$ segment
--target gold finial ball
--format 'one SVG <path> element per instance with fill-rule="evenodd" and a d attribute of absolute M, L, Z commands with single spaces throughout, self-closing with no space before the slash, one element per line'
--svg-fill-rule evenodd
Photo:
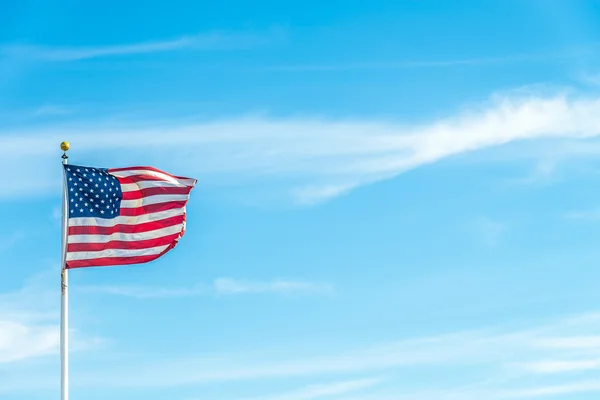
<path fill-rule="evenodd" d="M 70 143 L 65 141 L 60 144 L 61 151 L 62 149 L 65 152 L 69 150 L 70 148 Z"/>

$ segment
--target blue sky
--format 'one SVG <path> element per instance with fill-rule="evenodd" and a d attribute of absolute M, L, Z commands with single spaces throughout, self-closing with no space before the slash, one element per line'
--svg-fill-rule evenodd
<path fill-rule="evenodd" d="M 187 232 L 176 249 L 152 264 L 75 270 L 70 274 L 71 346 L 71 398 L 146 400 L 415 400 L 596 399 L 600 390 L 600 312 L 599 283 L 600 165 L 600 11 L 597 2 L 567 0 L 443 1 L 245 2 L 243 1 L 108 2 L 96 5 L 62 1 L 5 1 L 0 4 L 0 164 L 5 182 L 0 188 L 0 258 L 0 398 L 22 400 L 55 399 L 60 395 L 58 346 L 61 168 L 59 142 L 71 141 L 70 162 L 99 167 L 147 165 L 199 180 L 189 202 Z"/>

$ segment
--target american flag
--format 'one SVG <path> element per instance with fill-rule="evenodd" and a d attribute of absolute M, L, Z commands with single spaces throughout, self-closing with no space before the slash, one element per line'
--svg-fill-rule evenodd
<path fill-rule="evenodd" d="M 70 165 L 64 165 L 68 206 L 67 210 L 68 232 L 66 260 L 66 268 L 73 268 L 133 264 L 149 262 L 160 257 L 174 247 L 185 232 L 186 208 L 190 193 L 197 181 L 194 179 L 174 176 L 152 167 L 98 168 Z"/>

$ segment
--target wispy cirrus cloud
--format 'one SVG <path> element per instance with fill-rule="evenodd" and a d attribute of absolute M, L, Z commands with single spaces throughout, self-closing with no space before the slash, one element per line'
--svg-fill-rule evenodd
<path fill-rule="evenodd" d="M 145 358 L 142 364 L 115 362 L 119 355 L 105 352 L 101 360 L 80 366 L 73 384 L 79 387 L 119 390 L 137 388 L 150 389 L 196 387 L 206 384 L 235 382 L 238 387 L 257 382 L 277 382 L 277 392 L 256 392 L 257 386 L 245 392 L 250 399 L 272 399 L 301 400 L 334 398 L 361 399 L 477 400 L 482 398 L 494 400 L 565 397 L 578 393 L 600 393 L 600 386 L 594 378 L 600 365 L 600 353 L 597 334 L 600 330 L 600 314 L 590 313 L 512 329 L 493 328 L 395 340 L 357 348 L 349 347 L 339 352 L 323 350 L 312 352 L 304 348 L 300 354 L 292 346 L 276 355 L 271 351 L 261 352 L 254 348 L 246 355 L 242 350 L 232 354 L 174 355 L 170 358 L 163 353 L 155 361 Z M 426 381 L 407 382 L 389 377 L 403 375 L 414 369 L 431 368 Z M 22 380 L 22 387 L 17 385 L 3 392 L 27 391 L 28 381 Z M 330 382 L 322 384 L 307 384 L 299 389 L 298 378 L 305 382 Z M 37 382 L 48 382 L 43 374 Z M 365 378 L 365 376 L 388 377 L 382 378 Z M 260 390 L 271 385 L 260 385 Z M 134 369 L 136 374 L 127 374 Z"/>
<path fill-rule="evenodd" d="M 228 278 L 217 278 L 210 284 L 200 284 L 189 287 L 161 287 L 114 285 L 84 285 L 74 289 L 84 292 L 108 294 L 141 299 L 179 298 L 192 297 L 204 295 L 230 295 L 253 294 L 282 294 L 286 295 L 299 294 L 327 294 L 333 292 L 333 286 L 329 284 L 301 281 L 279 279 L 268 281 L 241 280 Z"/>
<path fill-rule="evenodd" d="M 524 144 L 537 140 L 556 143 L 552 151 L 558 153 L 571 151 L 562 141 L 586 143 L 600 135 L 600 97 L 561 93 L 551 95 L 519 92 L 495 96 L 491 101 L 435 121 L 407 124 L 396 121 L 250 117 L 188 122 L 145 120 L 100 123 L 75 121 L 46 127 L 5 131 L 0 140 L 0 167 L 4 167 L 8 190 L 0 192 L 0 197 L 16 197 L 34 193 L 40 195 L 59 192 L 60 180 L 59 172 L 44 167 L 58 158 L 57 143 L 66 139 L 72 142 L 72 162 L 111 166 L 153 162 L 157 167 L 199 178 L 203 186 L 221 190 L 259 185 L 265 197 L 302 204 L 315 204 L 349 192 L 358 187 L 398 176 L 406 171 L 455 156 L 516 142 Z M 18 175 L 9 168 L 16 160 L 12 148 L 20 148 L 19 159 L 26 157 L 31 161 L 20 169 Z"/>
<path fill-rule="evenodd" d="M 21 288 L 0 294 L 0 365 L 58 354 L 59 348 L 59 297 L 56 290 L 52 290 L 50 284 L 57 281 L 51 279 L 51 274 L 55 270 L 48 270 L 31 277 Z M 71 351 L 77 351 L 98 345 L 102 342 L 102 338 L 82 335 L 73 329 Z M 54 276 L 59 277 L 58 269 Z"/>
<path fill-rule="evenodd" d="M 37 117 L 50 116 L 63 116 L 69 114 L 73 112 L 73 108 L 58 105 L 50 104 L 46 104 L 40 106 L 34 110 L 33 110 L 32 114 Z"/>
<path fill-rule="evenodd" d="M 310 400 L 336 397 L 358 392 L 378 385 L 382 383 L 384 379 L 378 378 L 364 378 L 344 381 L 338 381 L 319 384 L 311 384 L 299 389 L 274 395 L 269 395 L 257 397 L 248 397 L 235 400 Z"/>
<path fill-rule="evenodd" d="M 266 70 L 288 72 L 336 72 L 346 70 L 386 70 L 459 67 L 480 66 L 517 63 L 526 63 L 556 61 L 571 59 L 584 56 L 592 53 L 592 50 L 582 50 L 578 51 L 559 51 L 552 53 L 528 54 L 520 54 L 491 57 L 479 57 L 450 59 L 416 60 L 380 61 L 379 62 L 365 61 L 333 63 L 320 63 L 285 65 L 274 65 L 262 68 Z"/>
<path fill-rule="evenodd" d="M 29 326 L 23 323 L 12 321 L 4 321 L 0 320 L 0 364 L 5 363 L 14 362 L 19 360 L 34 357 L 38 357 L 53 354 L 56 352 L 58 340 L 58 333 L 55 326 L 51 325 L 37 325 Z"/>
<path fill-rule="evenodd" d="M 583 221 L 588 220 L 595 221 L 600 219 L 600 208 L 592 208 L 590 209 L 574 210 L 566 212 L 564 215 L 564 218 L 572 220 L 581 220 Z"/>
<path fill-rule="evenodd" d="M 548 374 L 570 372 L 576 372 L 590 370 L 596 370 L 600 369 L 600 359 L 594 359 L 558 360 L 540 361 L 522 364 L 521 367 L 533 373 Z"/>
<path fill-rule="evenodd" d="M 308 282 L 285 280 L 279 279 L 271 281 L 262 282 L 243 280 L 237 280 L 226 278 L 220 278 L 214 281 L 213 287 L 216 293 L 228 295 L 233 294 L 270 293 L 289 294 L 314 293 L 318 294 L 331 293 L 333 289 L 332 285 L 327 284 Z"/>
<path fill-rule="evenodd" d="M 73 290 L 89 293 L 105 294 L 142 299 L 153 299 L 176 298 L 193 297 L 201 295 L 207 292 L 203 286 L 199 286 L 190 288 L 168 288 L 160 287 L 138 286 L 112 285 L 83 285 Z"/>
<path fill-rule="evenodd" d="M 599 392 L 600 388 L 587 372 L 594 373 L 598 365 L 591 362 L 600 358 L 597 341 L 591 339 L 600 328 L 600 315 L 586 314 L 511 330 L 494 328 L 450 333 L 434 336 L 401 339 L 361 348 L 349 348 L 339 353 L 322 352 L 310 355 L 305 348 L 300 356 L 290 347 L 285 354 L 275 355 L 270 351 L 257 358 L 256 348 L 250 354 L 209 355 L 166 358 L 162 357 L 154 363 L 146 360 L 143 365 L 114 365 L 110 368 L 90 364 L 78 373 L 77 386 L 94 387 L 133 388 L 137 387 L 152 388 L 182 387 L 221 382 L 235 382 L 239 385 L 249 382 L 264 381 L 289 381 L 293 378 L 329 380 L 333 383 L 276 393 L 262 393 L 252 397 L 264 399 L 279 398 L 300 399 L 325 398 L 346 395 L 345 398 L 474 400 L 484 398 L 493 400 L 539 398 L 585 392 Z M 393 379 L 361 378 L 356 375 L 392 376 L 405 373 L 409 369 L 433 367 L 426 381 L 398 387 L 399 382 Z M 137 371 L 135 375 L 125 374 L 133 368 Z M 354 397 L 354 392 L 359 390 L 363 393 Z M 110 357 L 103 361 L 110 363 Z"/>
<path fill-rule="evenodd" d="M 81 46 L 22 44 L 10 44 L 0 45 L 0 54 L 6 57 L 30 60 L 61 62 L 110 57 L 170 52 L 187 50 L 195 51 L 245 49 L 269 43 L 280 38 L 283 32 L 279 29 L 273 29 L 265 34 L 250 32 L 242 33 L 220 32 L 182 36 L 173 39 L 137 42 L 138 43 L 107 45 Z"/>

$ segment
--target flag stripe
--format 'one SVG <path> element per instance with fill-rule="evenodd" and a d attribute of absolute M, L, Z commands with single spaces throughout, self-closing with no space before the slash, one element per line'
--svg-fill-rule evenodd
<path fill-rule="evenodd" d="M 176 176 L 160 170 L 156 168 L 149 166 L 134 166 L 136 167 L 114 168 L 109 169 L 109 172 L 114 175 L 117 176 L 121 174 L 126 172 L 140 170 L 157 172 L 170 177 L 177 179 L 191 179 L 189 178 Z"/>
<path fill-rule="evenodd" d="M 152 173 L 147 173 L 143 174 L 132 175 L 125 177 L 119 177 L 119 181 L 120 180 L 125 183 L 135 183 L 147 181 L 159 181 L 163 182 L 167 181 L 175 185 L 191 187 L 194 182 L 189 180 L 177 180 L 173 178 L 169 178 L 169 180 L 165 180 L 159 176 L 155 176 L 157 175 Z"/>
<path fill-rule="evenodd" d="M 171 195 L 187 195 L 191 192 L 192 188 L 188 187 L 162 187 L 150 187 L 136 190 L 132 189 L 123 192 L 122 196 L 122 200 L 134 200 L 143 198 L 148 196 L 168 194 Z"/>
<path fill-rule="evenodd" d="M 196 181 L 195 179 L 183 178 L 178 178 L 168 174 L 147 169 L 136 169 L 132 170 L 113 172 L 109 169 L 109 173 L 124 181 L 135 182 L 147 180 L 152 180 L 150 181 L 158 180 L 191 187 L 195 185 Z"/>
<path fill-rule="evenodd" d="M 118 240 L 113 240 L 108 242 L 96 243 L 88 243 L 84 242 L 80 243 L 69 243 L 68 248 L 68 252 L 100 252 L 109 249 L 134 250 L 146 249 L 152 247 L 168 245 L 176 241 L 181 235 L 181 231 L 173 234 L 145 240 L 130 241 Z"/>
<path fill-rule="evenodd" d="M 153 255 L 126 257 L 109 257 L 90 259 L 72 260 L 68 262 L 68 268 L 70 269 L 88 267 L 115 266 L 120 265 L 143 264 L 155 260 L 160 257 L 170 249 L 168 248 L 161 253 Z"/>
<path fill-rule="evenodd" d="M 96 226 L 92 225 L 78 226 L 73 226 L 69 227 L 69 235 L 110 235 L 117 232 L 126 233 L 138 233 L 156 230 L 165 227 L 181 224 L 185 221 L 185 216 L 182 214 L 179 215 L 154 221 L 144 222 L 136 224 L 119 224 L 111 226 Z M 158 213 L 149 215 L 157 215 Z"/>
<path fill-rule="evenodd" d="M 134 192 L 143 189 L 150 188 L 163 187 L 171 189 L 178 188 L 189 188 L 189 186 L 162 181 L 141 181 L 136 183 L 132 183 L 125 180 L 125 178 L 120 178 L 121 188 L 123 193 L 130 192 Z"/>
<path fill-rule="evenodd" d="M 112 219 L 105 219 L 85 217 L 73 218 L 69 218 L 69 227 L 86 227 L 90 226 L 107 227 L 113 227 L 119 225 L 131 225 L 133 226 L 150 222 L 155 222 L 177 216 L 184 215 L 186 210 L 183 208 L 177 208 L 138 216 L 119 216 Z"/>
<path fill-rule="evenodd" d="M 134 208 L 123 208 L 119 211 L 121 216 L 141 216 L 141 215 L 153 213 L 175 209 L 181 209 L 186 205 L 187 201 L 171 201 L 173 202 L 165 203 L 153 204 L 145 206 Z"/>
<path fill-rule="evenodd" d="M 67 255 L 67 261 L 90 259 L 108 258 L 117 257 L 130 257 L 154 255 L 159 254 L 166 249 L 167 249 L 168 245 L 164 245 L 160 246 L 140 249 L 106 249 L 99 251 L 70 252 Z"/>
<path fill-rule="evenodd" d="M 138 208 L 144 206 L 155 204 L 166 203 L 176 201 L 187 201 L 189 195 L 173 194 L 169 194 L 165 195 L 164 194 L 149 196 L 140 199 L 130 200 L 122 200 L 120 206 L 122 210 L 126 208 Z"/>
<path fill-rule="evenodd" d="M 117 232 L 107 235 L 95 235 L 91 234 L 75 235 L 70 235 L 68 239 L 68 243 L 107 243 L 115 240 L 120 241 L 135 241 L 152 239 L 177 233 L 180 233 L 182 229 L 181 224 L 176 225 L 139 233 L 129 233 Z"/>

